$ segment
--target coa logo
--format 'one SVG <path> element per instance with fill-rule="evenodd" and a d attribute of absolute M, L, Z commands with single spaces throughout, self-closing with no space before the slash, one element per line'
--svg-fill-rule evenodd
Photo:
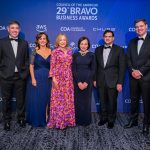
<path fill-rule="evenodd" d="M 92 44 L 92 46 L 91 47 L 95 49 L 96 48 L 101 45 L 96 44 Z"/>
<path fill-rule="evenodd" d="M 131 103 L 131 99 L 125 99 L 125 103 Z M 142 98 L 141 100 L 140 98 L 139 103 L 141 103 L 142 105 L 143 101 Z"/>
<path fill-rule="evenodd" d="M 47 32 L 47 26 L 45 25 L 36 25 L 36 31 L 41 32 Z"/>
<path fill-rule="evenodd" d="M 31 43 L 30 42 L 29 47 L 32 48 L 36 47 L 36 44 L 35 43 Z"/>

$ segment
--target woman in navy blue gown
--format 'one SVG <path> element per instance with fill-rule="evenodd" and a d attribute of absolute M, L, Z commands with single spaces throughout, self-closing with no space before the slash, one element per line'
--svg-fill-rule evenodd
<path fill-rule="evenodd" d="M 85 126 L 90 124 L 91 122 L 91 104 L 92 92 L 93 78 L 95 71 L 95 60 L 94 53 L 90 52 L 89 51 L 90 46 L 90 42 L 88 38 L 86 37 L 81 37 L 78 42 L 78 44 L 79 52 L 75 53 L 73 56 L 73 74 L 74 78 L 75 102 L 75 107 L 76 123 L 77 125 L 81 125 Z"/>
<path fill-rule="evenodd" d="M 43 126 L 45 126 L 46 125 L 47 115 L 48 110 L 47 110 L 50 99 L 51 85 L 51 80 L 49 77 L 50 64 L 51 50 L 49 47 L 49 42 L 48 35 L 43 32 L 41 33 L 39 33 L 36 37 L 36 47 L 33 51 L 30 58 L 30 77 L 27 84 L 26 103 L 27 101 L 26 110 L 26 119 L 28 123 L 34 127 Z"/>

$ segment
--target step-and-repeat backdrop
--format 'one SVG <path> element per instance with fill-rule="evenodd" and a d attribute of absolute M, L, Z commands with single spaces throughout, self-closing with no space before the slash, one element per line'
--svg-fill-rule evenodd
<path fill-rule="evenodd" d="M 99 45 L 103 44 L 102 35 L 105 30 L 108 29 L 112 30 L 115 34 L 115 43 L 121 46 L 126 50 L 128 43 L 130 39 L 136 36 L 133 21 L 138 18 L 145 18 L 150 24 L 150 18 L 149 11 L 150 1 L 146 0 L 128 0 L 124 1 L 116 0 L 80 0 L 29 0 L 31 1 L 23 0 L 17 0 L 13 1 L 9 0 L 4 0 L 6 1 L 1 1 L 0 8 L 0 38 L 1 38 L 7 35 L 7 25 L 10 20 L 18 20 L 21 24 L 21 32 L 20 36 L 28 41 L 30 47 L 32 50 L 35 46 L 35 42 L 34 44 L 36 34 L 40 32 L 46 32 L 49 36 L 51 44 L 51 48 L 54 49 L 55 38 L 59 32 L 66 33 L 69 39 L 69 46 L 72 47 L 73 51 L 77 51 L 77 43 L 78 39 L 82 36 L 86 36 L 90 38 L 91 44 L 91 48 L 90 50 L 94 52 L 95 48 Z M 126 71 L 124 86 L 123 91 L 119 94 L 118 99 L 118 112 L 130 112 L 130 99 L 129 86 L 128 71 Z M 93 89 L 92 104 L 92 112 L 99 111 L 99 100 L 96 89 Z M 12 99 L 12 108 L 15 109 L 15 96 Z M 0 93 L 0 111 L 2 108 L 2 99 Z M 142 111 L 142 99 L 139 101 L 140 105 L 140 111 Z M 150 27 L 148 30 L 150 31 Z"/>

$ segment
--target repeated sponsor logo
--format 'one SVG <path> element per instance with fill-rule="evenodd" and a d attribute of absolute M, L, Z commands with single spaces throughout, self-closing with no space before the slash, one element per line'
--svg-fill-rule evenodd
<path fill-rule="evenodd" d="M 36 31 L 41 32 L 47 32 L 47 25 L 36 25 Z"/>
<path fill-rule="evenodd" d="M 75 42 L 70 42 L 70 45 L 72 48 L 75 47 L 76 43 L 75 45 Z"/>
<path fill-rule="evenodd" d="M 36 44 L 34 43 L 29 43 L 29 47 L 32 48 L 36 47 Z"/>
<path fill-rule="evenodd" d="M 29 47 L 32 49 L 36 47 L 36 44 L 34 43 L 29 43 Z M 52 44 L 50 44 L 50 48 L 53 49 L 56 47 Z"/>
<path fill-rule="evenodd" d="M 72 41 L 72 43 L 71 41 L 69 45 L 72 49 L 74 53 L 78 48 L 75 42 Z"/>
<path fill-rule="evenodd" d="M 3 25 L 0 25 L 0 31 L 5 30 L 7 30 L 7 27 Z"/>
<path fill-rule="evenodd" d="M 114 32 L 115 30 L 116 32 L 116 28 L 114 27 L 93 27 L 92 31 L 93 30 L 95 32 L 100 32 L 100 31 L 104 32 L 106 30 L 110 30 Z"/>
<path fill-rule="evenodd" d="M 125 99 L 125 102 L 126 104 L 131 103 L 131 99 Z M 139 101 L 139 103 L 141 103 L 142 105 L 143 102 L 141 98 Z"/>
<path fill-rule="evenodd" d="M 99 46 L 101 45 L 97 44 L 92 44 L 91 47 L 92 48 L 94 49 L 98 47 Z"/>
<path fill-rule="evenodd" d="M 127 47 L 129 46 L 125 45 L 120 46 L 125 49 L 127 49 Z"/>
<path fill-rule="evenodd" d="M 96 103 L 96 106 L 99 106 L 100 104 L 101 103 Z"/>
<path fill-rule="evenodd" d="M 128 31 L 131 32 L 135 32 L 135 28 L 133 27 L 129 27 Z M 149 33 L 150 29 L 149 27 L 147 31 L 148 31 Z"/>
<path fill-rule="evenodd" d="M 61 28 L 60 26 L 60 31 L 71 32 L 82 32 L 87 31 L 83 28 L 85 27 L 72 27 L 62 26 Z"/>

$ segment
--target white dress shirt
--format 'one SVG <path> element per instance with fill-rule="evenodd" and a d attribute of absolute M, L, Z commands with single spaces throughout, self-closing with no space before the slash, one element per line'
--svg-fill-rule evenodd
<path fill-rule="evenodd" d="M 11 40 L 11 43 L 14 53 L 16 59 L 17 54 L 18 44 L 18 42 L 14 40 Z M 15 66 L 15 72 L 18 72 L 17 66 Z M 10 35 L 9 38 L 12 38 Z M 16 39 L 18 39 L 17 37 Z"/>
<path fill-rule="evenodd" d="M 110 47 L 108 48 L 104 48 L 107 47 L 109 46 L 107 45 L 105 45 L 103 50 L 103 56 L 104 66 L 105 68 L 108 58 L 109 54 L 111 50 L 111 48 L 109 48 L 113 46 L 111 44 Z"/>

